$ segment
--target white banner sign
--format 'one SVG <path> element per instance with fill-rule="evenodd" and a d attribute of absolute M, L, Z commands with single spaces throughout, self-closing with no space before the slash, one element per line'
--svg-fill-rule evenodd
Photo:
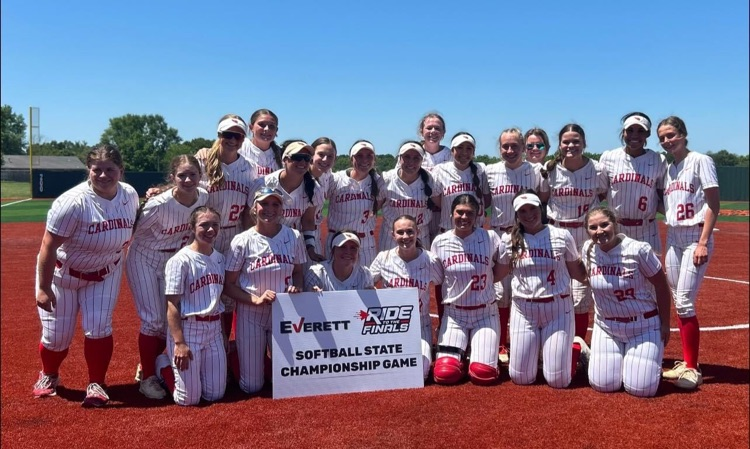
<path fill-rule="evenodd" d="M 417 288 L 395 288 L 388 289 L 313 293 L 279 294 L 274 302 L 272 319 L 273 395 L 275 399 L 329 394 L 423 387 L 420 320 Z"/>

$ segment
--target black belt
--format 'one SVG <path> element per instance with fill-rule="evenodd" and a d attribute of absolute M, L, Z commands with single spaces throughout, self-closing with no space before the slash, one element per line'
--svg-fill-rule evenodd
<path fill-rule="evenodd" d="M 177 249 L 162 249 L 157 251 L 165 253 L 174 253 L 179 250 Z"/>
<path fill-rule="evenodd" d="M 78 278 L 82 280 L 93 282 L 100 282 L 104 280 L 104 276 L 110 273 L 115 266 L 119 263 L 120 259 L 119 258 L 111 265 L 94 272 L 82 272 L 69 267 L 68 272 L 70 276 Z M 56 260 L 56 268 L 62 268 L 63 265 L 61 261 Z"/>
<path fill-rule="evenodd" d="M 195 321 L 210 322 L 219 320 L 221 318 L 221 314 L 216 314 L 214 315 L 202 316 L 198 315 L 194 315 L 183 317 L 182 320 L 187 320 L 194 319 Z"/>
<path fill-rule="evenodd" d="M 645 221 L 642 219 L 636 219 L 618 218 L 617 222 L 625 226 L 641 226 L 645 223 L 651 223 L 655 220 L 653 219 L 647 219 L 649 220 Z"/>
<path fill-rule="evenodd" d="M 555 298 L 554 296 L 545 296 L 547 297 L 529 298 L 525 298 L 526 303 L 527 302 L 536 303 L 549 303 L 554 302 Z M 559 295 L 561 299 L 564 299 L 569 297 L 571 295 L 567 294 L 562 294 L 564 295 Z"/>
<path fill-rule="evenodd" d="M 549 223 L 558 227 L 567 228 L 579 228 L 584 226 L 584 224 L 580 222 L 567 222 L 557 221 L 553 219 L 550 218 L 548 221 Z"/>
<path fill-rule="evenodd" d="M 639 320 L 641 316 L 639 314 L 638 316 L 626 317 L 604 317 L 604 320 L 613 321 L 617 322 L 624 323 L 634 322 Z M 642 316 L 643 319 L 648 319 L 658 315 L 658 309 L 654 309 L 654 310 L 644 313 Z"/>

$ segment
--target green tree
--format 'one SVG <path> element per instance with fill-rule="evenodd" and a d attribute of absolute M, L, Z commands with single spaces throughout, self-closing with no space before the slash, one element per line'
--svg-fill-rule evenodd
<path fill-rule="evenodd" d="M 26 140 L 25 136 L 26 130 L 26 126 L 24 118 L 21 114 L 14 114 L 10 105 L 3 105 L 0 112 L 0 134 L 1 138 L 0 147 L 2 154 L 11 155 L 21 155 L 26 153 Z"/>
<path fill-rule="evenodd" d="M 118 147 L 122 155 L 126 171 L 162 171 L 165 166 L 164 161 L 167 151 L 171 145 L 180 143 L 181 139 L 176 129 L 169 127 L 162 115 L 141 115 L 127 114 L 127 115 L 110 119 L 110 125 L 101 136 L 100 143 L 114 144 Z"/>
<path fill-rule="evenodd" d="M 191 155 L 195 155 L 201 148 L 211 148 L 214 142 L 215 141 L 203 138 L 196 138 L 189 141 L 179 143 L 175 143 L 170 146 L 165 155 L 163 167 L 166 167 L 173 157 L 184 154 Z"/>
<path fill-rule="evenodd" d="M 45 142 L 35 145 L 34 146 L 32 151 L 34 156 L 40 155 L 61 156 L 74 156 L 79 158 L 84 163 L 90 147 L 85 141 L 78 141 L 74 142 L 66 140 L 60 142 L 53 140 L 49 142 Z"/>
<path fill-rule="evenodd" d="M 710 151 L 705 153 L 713 159 L 716 166 L 739 166 L 739 159 L 738 155 L 731 153 L 724 149 L 723 149 L 715 153 Z"/>

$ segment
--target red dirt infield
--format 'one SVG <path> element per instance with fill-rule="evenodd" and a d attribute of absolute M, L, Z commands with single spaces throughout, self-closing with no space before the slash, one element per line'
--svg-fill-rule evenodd
<path fill-rule="evenodd" d="M 699 294 L 698 310 L 701 326 L 701 363 L 705 384 L 695 392 L 683 392 L 663 381 L 656 398 L 639 400 L 624 393 L 603 394 L 592 391 L 583 373 L 579 373 L 568 390 L 552 390 L 541 379 L 532 386 L 514 386 L 503 367 L 499 384 L 485 388 L 465 383 L 450 388 L 427 383 L 426 388 L 279 400 L 273 401 L 268 386 L 259 395 L 247 396 L 231 385 L 223 401 L 185 409 L 170 402 L 144 399 L 133 379 L 138 361 L 137 342 L 138 320 L 125 278 L 114 320 L 115 351 L 107 377 L 111 403 L 104 409 L 86 410 L 79 405 L 85 394 L 86 374 L 80 325 L 68 357 L 62 365 L 58 397 L 34 400 L 30 391 L 41 365 L 37 350 L 41 328 L 34 301 L 34 265 L 44 228 L 44 224 L 2 224 L 1 233 L 2 446 L 10 448 L 167 447 L 429 447 L 620 448 L 747 448 L 750 374 L 748 335 L 749 308 L 748 285 L 727 280 L 748 281 L 748 223 L 717 223 L 714 254 Z M 670 366 L 680 354 L 679 334 L 673 331 L 663 366 Z M 707 330 L 718 326 L 746 325 L 738 329 Z"/>

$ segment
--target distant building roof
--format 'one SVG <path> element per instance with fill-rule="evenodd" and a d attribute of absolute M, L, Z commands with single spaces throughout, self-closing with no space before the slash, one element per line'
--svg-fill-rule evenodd
<path fill-rule="evenodd" d="M 32 156 L 33 162 L 32 168 L 37 169 L 66 169 L 85 170 L 86 166 L 75 156 Z M 24 169 L 28 170 L 30 165 L 29 156 L 25 155 L 3 155 L 4 161 L 2 169 Z"/>

